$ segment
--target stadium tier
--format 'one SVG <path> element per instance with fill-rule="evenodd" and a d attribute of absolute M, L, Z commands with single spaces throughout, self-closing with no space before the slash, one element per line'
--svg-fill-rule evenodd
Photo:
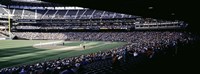
<path fill-rule="evenodd" d="M 109 29 L 121 29 L 125 30 L 144 29 L 179 29 L 187 27 L 187 24 L 182 21 L 177 21 L 179 20 L 174 21 L 158 20 L 159 19 L 147 18 L 143 18 L 138 16 L 125 14 L 112 12 L 107 11 L 95 10 L 86 8 L 78 9 L 52 9 L 26 9 L 26 7 L 22 8 L 11 8 L 1 7 L 1 11 L 2 9 L 0 16 L 3 16 L 0 18 L 9 18 L 13 20 L 11 24 L 13 24 L 12 30 L 14 31 L 28 29 L 28 30 L 33 29 L 52 30 L 57 30 L 59 29 L 63 31 L 69 29 L 69 30 L 80 29 L 92 30 Z M 49 25 L 53 25 L 54 28 L 50 27 Z"/>

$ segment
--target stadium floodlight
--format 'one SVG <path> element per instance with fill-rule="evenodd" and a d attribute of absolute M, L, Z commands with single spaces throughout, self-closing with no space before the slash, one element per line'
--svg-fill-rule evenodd
<path fill-rule="evenodd" d="M 150 7 L 147 8 L 150 9 L 150 10 L 154 8 L 150 6 Z"/>
<path fill-rule="evenodd" d="M 79 7 L 73 6 L 69 6 L 64 8 L 69 10 L 80 9 L 78 10 L 82 9 L 89 9 L 87 8 Z"/>
<path fill-rule="evenodd" d="M 175 13 L 171 13 L 171 15 L 175 15 Z"/>
<path fill-rule="evenodd" d="M 27 2 L 38 3 L 42 3 L 44 1 L 38 0 L 13 0 L 11 1 L 22 2 Z"/>
<path fill-rule="evenodd" d="M 7 7 L 4 5 L 0 4 L 0 7 Z"/>

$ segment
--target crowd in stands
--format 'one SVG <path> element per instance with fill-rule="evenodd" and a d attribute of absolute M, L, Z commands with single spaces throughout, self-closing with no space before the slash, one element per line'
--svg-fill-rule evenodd
<path fill-rule="evenodd" d="M 137 31 L 135 32 L 52 32 L 54 33 L 46 32 L 13 32 L 13 34 L 17 36 L 17 37 L 29 39 L 43 39 L 60 40 L 65 40 L 63 39 L 70 40 L 88 40 L 105 41 L 121 41 L 132 42 L 136 43 L 143 42 L 147 43 L 147 41 L 151 41 L 154 42 L 156 41 L 152 41 L 155 40 L 158 42 L 156 43 L 161 42 L 167 40 L 169 41 L 170 38 L 174 40 L 179 39 L 183 36 L 184 33 L 178 32 L 150 32 Z M 151 38 L 152 40 L 150 40 Z"/>
<path fill-rule="evenodd" d="M 0 73 L 4 74 L 11 73 L 18 73 L 25 74 L 23 73 L 44 74 L 42 73 L 51 74 L 59 74 L 57 73 L 66 74 L 73 74 L 83 72 L 81 71 L 85 68 L 83 67 L 86 66 L 92 63 L 107 59 L 112 60 L 112 63 L 105 65 L 110 65 L 114 70 L 118 65 L 120 60 L 126 61 L 127 53 L 130 56 L 135 57 L 140 55 L 138 54 L 145 54 L 148 58 L 152 58 L 155 54 L 157 51 L 161 51 L 165 50 L 165 48 L 169 47 L 173 47 L 180 43 L 184 42 L 187 43 L 192 40 L 193 40 L 193 38 L 189 36 L 189 34 L 181 32 L 171 32 L 167 31 L 163 32 L 150 31 L 146 31 L 144 32 L 73 32 L 53 33 L 33 32 L 14 32 L 13 34 L 21 38 L 34 39 L 48 39 L 53 40 L 51 39 L 62 40 L 85 41 L 118 41 L 127 42 L 129 43 L 119 48 L 111 49 L 110 51 L 93 53 L 70 58 L 60 59 L 42 62 L 34 64 L 19 66 L 18 67 L 4 68 L 0 70 Z"/>

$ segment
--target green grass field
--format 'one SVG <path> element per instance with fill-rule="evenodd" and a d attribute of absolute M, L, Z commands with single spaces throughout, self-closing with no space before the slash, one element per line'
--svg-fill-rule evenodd
<path fill-rule="evenodd" d="M 34 45 L 39 44 L 55 42 L 57 41 L 49 40 L 0 40 L 0 69 L 2 68 L 15 66 L 27 64 L 33 64 L 39 62 L 41 62 L 47 60 L 52 60 L 60 58 L 66 58 L 80 55 L 85 54 L 92 53 L 100 51 L 105 51 L 122 46 L 126 44 L 125 42 L 111 42 L 93 41 L 65 41 L 63 46 L 62 43 L 58 44 L 39 45 L 36 46 Z M 84 48 L 80 45 L 85 45 L 86 47 L 86 49 L 82 49 Z"/>

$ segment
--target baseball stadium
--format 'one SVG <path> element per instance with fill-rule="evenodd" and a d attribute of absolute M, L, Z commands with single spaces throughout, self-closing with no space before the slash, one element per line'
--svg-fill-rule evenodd
<path fill-rule="evenodd" d="M 140 74 L 143 68 L 150 68 L 156 63 L 160 63 L 158 59 L 167 60 L 169 57 L 174 59 L 178 56 L 182 54 L 183 49 L 189 48 L 188 46 L 192 45 L 196 41 L 198 41 L 199 37 L 190 32 L 186 30 L 189 24 L 187 22 L 180 20 L 173 20 L 152 18 L 134 15 L 127 13 L 117 12 L 105 10 L 75 6 L 71 6 L 60 3 L 56 3 L 46 0 L 0 0 L 0 74 L 114 74 L 133 73 Z M 152 7 L 147 8 L 152 11 L 153 7 Z M 159 66 L 154 66 L 156 70 Z M 172 15 L 176 15 L 173 12 Z"/>

